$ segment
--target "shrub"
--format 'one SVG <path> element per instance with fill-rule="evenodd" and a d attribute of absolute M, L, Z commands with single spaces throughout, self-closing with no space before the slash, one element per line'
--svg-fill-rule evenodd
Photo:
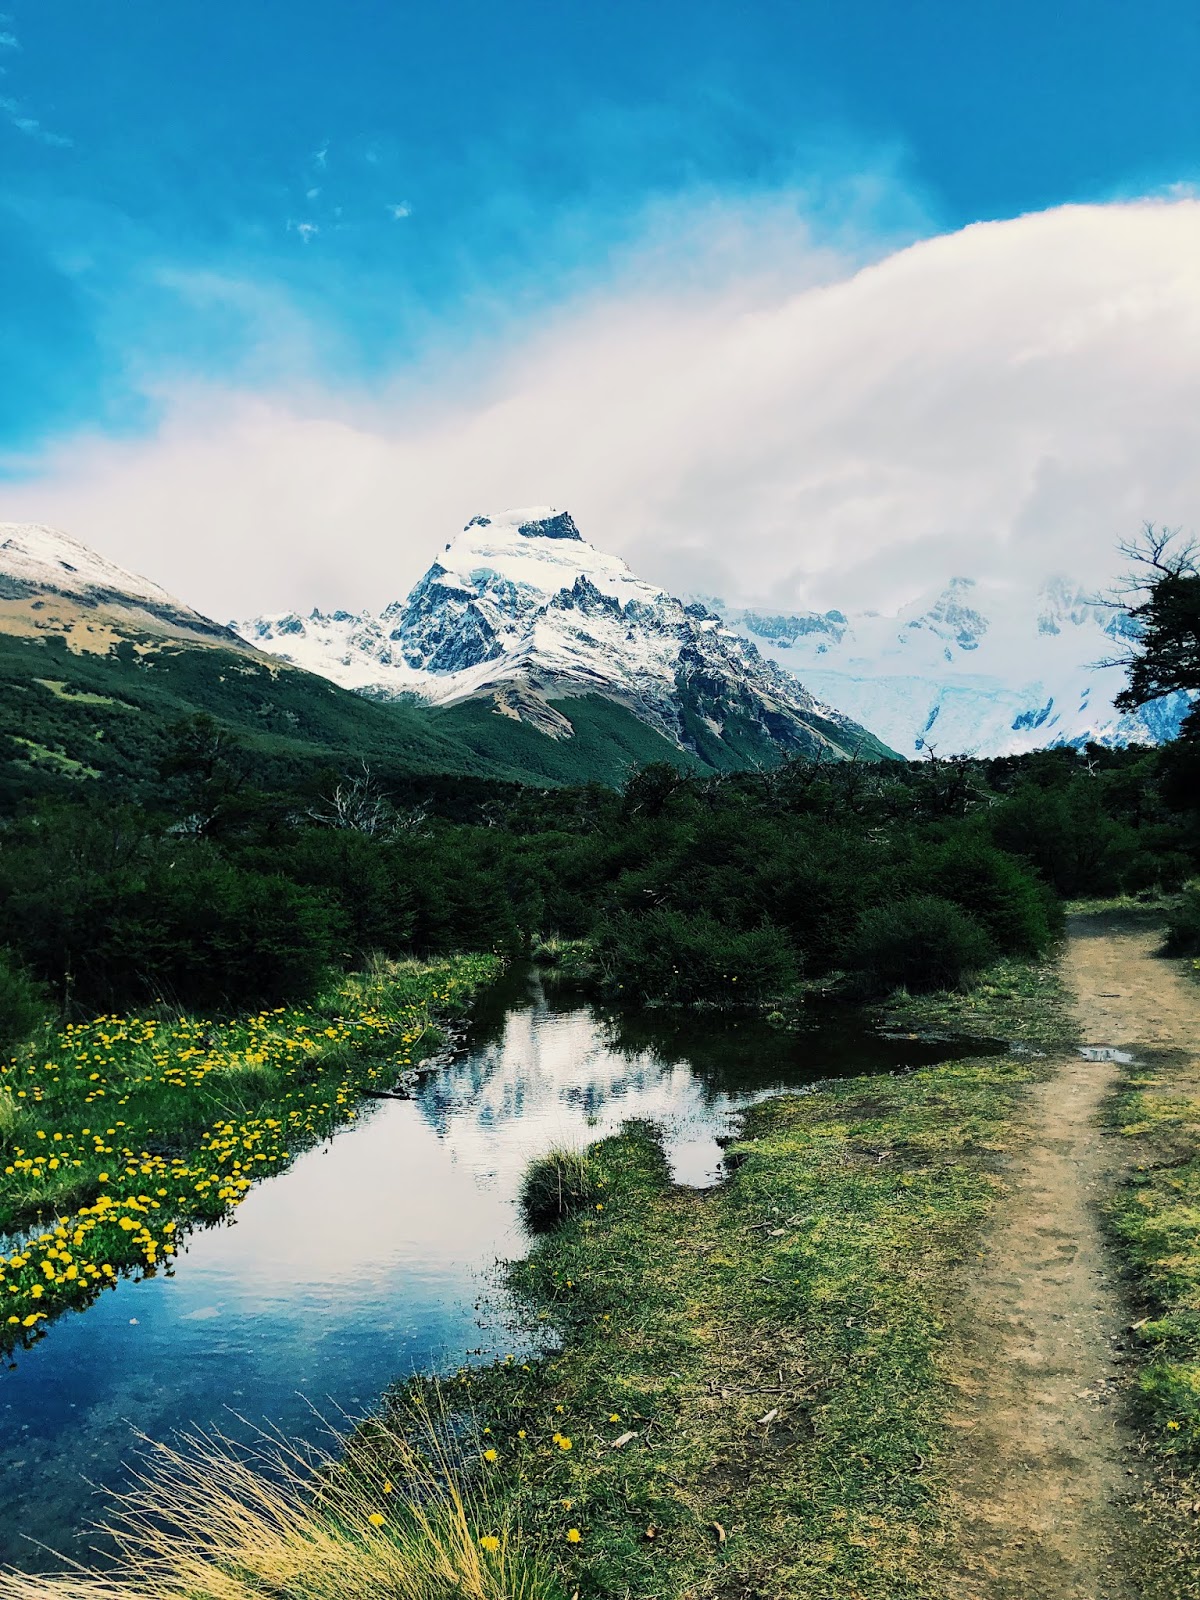
<path fill-rule="evenodd" d="M 0 1058 L 6 1057 L 30 1036 L 48 1017 L 49 1008 L 46 993 L 8 952 L 0 947 Z"/>
<path fill-rule="evenodd" d="M 1052 895 L 1018 862 L 979 837 L 961 837 L 948 842 L 918 866 L 924 869 L 924 881 L 932 893 L 953 902 L 983 928 L 997 951 L 1008 955 L 1037 956 L 1044 951 L 1061 916 Z"/>
<path fill-rule="evenodd" d="M 651 912 L 618 914 L 604 921 L 597 934 L 596 951 L 609 991 L 622 997 L 685 1005 L 700 1002 L 728 1005 L 756 1004 L 784 993 L 794 980 L 794 960 L 789 942 L 781 930 L 770 924 L 744 931 L 725 926 L 706 914 L 689 915 L 660 908 Z"/>
<path fill-rule="evenodd" d="M 559 1147 L 529 1162 L 519 1192 L 519 1201 L 526 1224 L 532 1232 L 549 1232 L 572 1215 L 589 1210 L 600 1204 L 606 1181 L 597 1161 L 590 1151 Z"/>
<path fill-rule="evenodd" d="M 1104 813 L 1100 788 L 1081 780 L 1069 789 L 1044 789 L 1031 782 L 1024 783 L 988 815 L 993 839 L 1002 850 L 1027 860 L 1061 896 L 1070 897 L 1113 894 L 1122 887 L 1127 866 L 1138 848 L 1136 831 Z"/>
<path fill-rule="evenodd" d="M 1188 886 L 1179 905 L 1168 916 L 1165 950 L 1168 955 L 1200 955 L 1200 881 Z"/>
<path fill-rule="evenodd" d="M 921 991 L 958 987 L 991 959 L 995 951 L 985 931 L 974 918 L 949 901 L 936 895 L 910 896 L 865 912 L 849 951 L 850 964 L 872 993 L 900 987 Z"/>

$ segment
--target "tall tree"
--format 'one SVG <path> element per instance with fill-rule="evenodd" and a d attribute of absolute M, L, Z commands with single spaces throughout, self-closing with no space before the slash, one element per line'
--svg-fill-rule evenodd
<path fill-rule="evenodd" d="M 1117 709 L 1132 710 L 1172 692 L 1181 691 L 1200 697 L 1200 571 L 1197 564 L 1200 549 L 1195 540 L 1181 539 L 1178 530 L 1159 529 L 1148 522 L 1137 539 L 1122 548 L 1134 564 L 1134 574 L 1126 593 L 1126 608 L 1136 627 L 1127 653 L 1119 662 L 1128 669 L 1128 685 L 1116 698 Z M 1196 699 L 1180 731 L 1184 739 L 1200 739 L 1200 699 Z"/>

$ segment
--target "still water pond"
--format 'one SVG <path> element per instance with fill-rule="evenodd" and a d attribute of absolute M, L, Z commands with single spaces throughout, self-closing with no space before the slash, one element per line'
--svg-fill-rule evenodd
<path fill-rule="evenodd" d="M 84 1313 L 67 1315 L 0 1377 L 0 1561 L 33 1568 L 53 1566 L 45 1547 L 79 1559 L 93 1540 L 82 1530 L 104 1507 L 95 1486 L 119 1483 L 139 1433 L 161 1438 L 193 1425 L 237 1432 L 239 1417 L 313 1437 L 329 1422 L 362 1413 L 390 1381 L 415 1369 L 450 1365 L 513 1348 L 495 1306 L 495 1261 L 525 1252 L 514 1196 L 527 1159 L 555 1142 L 580 1143 L 614 1130 L 632 1116 L 661 1123 L 677 1182 L 702 1186 L 720 1176 L 721 1146 L 740 1109 L 764 1096 L 831 1076 L 895 1070 L 991 1048 L 975 1042 L 884 1037 L 848 1010 L 820 1011 L 803 1033 L 781 1033 L 757 1023 L 603 1012 L 572 996 L 544 992 L 535 972 L 515 972 L 480 1001 L 466 1035 L 443 1069 L 424 1076 L 414 1100 L 371 1102 L 358 1122 L 249 1194 L 230 1224 L 193 1233 L 170 1275 L 123 1282 Z"/>

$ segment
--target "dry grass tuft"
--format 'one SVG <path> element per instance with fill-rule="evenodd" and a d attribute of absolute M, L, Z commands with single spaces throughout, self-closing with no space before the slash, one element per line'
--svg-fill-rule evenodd
<path fill-rule="evenodd" d="M 347 1454 L 297 1449 L 278 1439 L 249 1454 L 218 1435 L 182 1439 L 179 1448 L 151 1445 L 150 1464 L 117 1503 L 105 1529 L 120 1553 L 112 1572 L 40 1576 L 0 1572 L 0 1600 L 266 1600 L 521 1600 L 555 1600 L 558 1592 L 537 1561 L 523 1554 L 513 1530 L 489 1499 L 485 1482 L 445 1428 L 426 1420 L 417 1425 L 418 1446 L 401 1426 L 375 1423 L 352 1441 Z"/>

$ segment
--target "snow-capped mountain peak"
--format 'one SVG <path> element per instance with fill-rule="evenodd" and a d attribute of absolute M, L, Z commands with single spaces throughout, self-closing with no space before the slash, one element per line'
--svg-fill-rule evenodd
<path fill-rule="evenodd" d="M 60 530 L 39 524 L 0 523 L 0 572 L 10 588 L 26 585 L 30 593 L 46 591 L 89 597 L 114 596 L 143 600 L 160 605 L 179 605 L 168 592 L 148 580 L 126 571 Z"/>
<path fill-rule="evenodd" d="M 795 678 L 762 658 L 757 649 L 700 604 L 686 604 L 638 578 L 623 561 L 585 541 L 569 513 L 550 506 L 473 516 L 406 596 L 375 613 L 264 616 L 234 625 L 248 642 L 345 685 L 382 698 L 412 693 L 440 705 L 488 695 L 504 713 L 535 723 L 553 737 L 569 737 L 572 724 L 554 703 L 589 693 L 619 702 L 683 750 L 699 754 L 711 743 L 737 739 L 759 747 L 764 759 L 791 749 L 842 753 L 861 745 L 878 748 L 870 736 L 830 708 L 819 704 Z"/>
<path fill-rule="evenodd" d="M 243 641 L 147 579 L 125 569 L 60 530 L 39 524 L 0 523 L 0 613 L 4 631 L 43 637 L 56 634 L 67 637 L 73 648 L 103 653 L 120 637 L 182 637 L 191 642 L 215 643 L 242 651 Z"/>

